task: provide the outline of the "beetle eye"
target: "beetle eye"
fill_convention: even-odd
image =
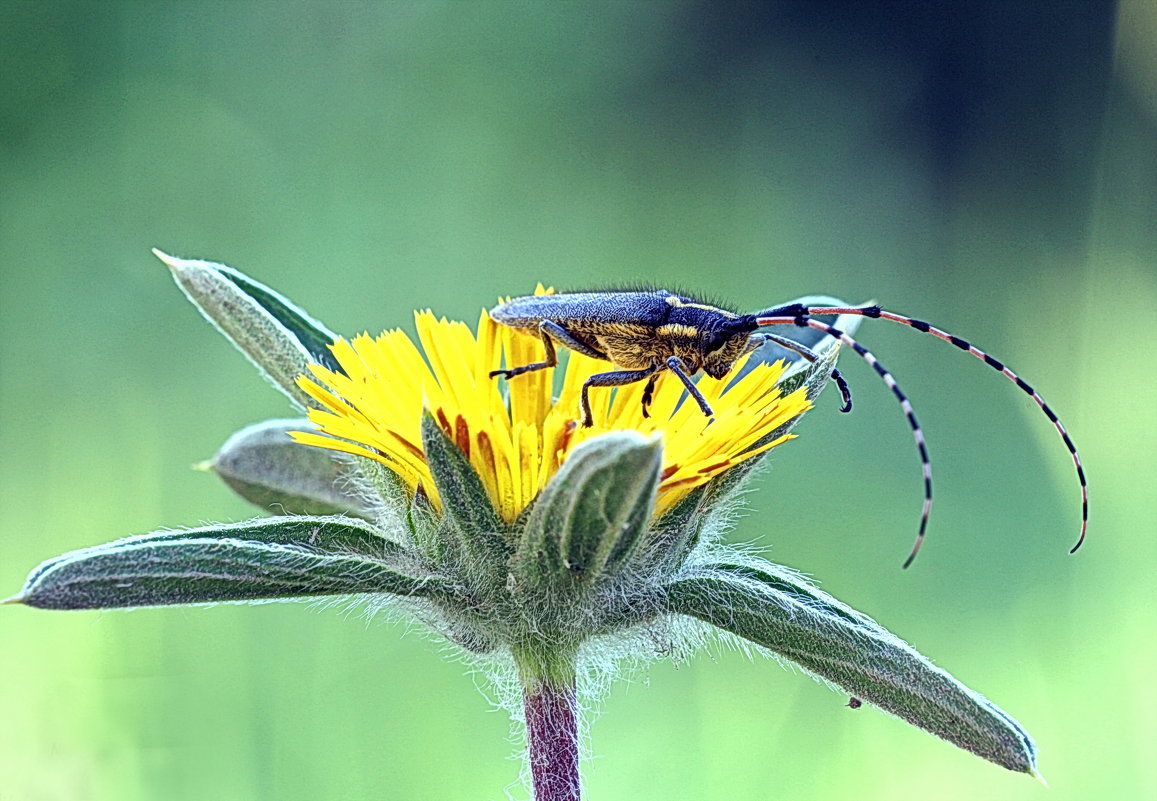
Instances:
[[[715,332],[705,344],[705,352],[713,352],[718,350],[724,346],[729,341],[730,337],[726,332]]]

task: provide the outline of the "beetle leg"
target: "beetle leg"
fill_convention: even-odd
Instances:
[[[593,416],[590,405],[588,394],[590,387],[606,387],[623,385],[639,381],[654,375],[658,368],[653,366],[639,370],[622,370],[596,374],[589,377],[583,385],[581,391],[580,405],[582,421],[581,426],[588,427],[593,425]]]
[[[559,324],[549,320],[542,320],[537,327],[544,346],[546,358],[542,361],[506,369],[493,370],[488,374],[492,378],[500,375],[509,379],[522,374],[557,366],[558,361],[554,343],[556,342],[572,350],[592,358],[606,360],[606,356],[575,337]]]
[[[815,353],[801,344],[780,336],[768,333],[759,334],[764,341],[770,341],[784,348],[795,352],[811,363],[815,363],[820,359]],[[840,411],[846,413],[852,411],[852,399],[849,386],[838,369],[833,369],[830,376],[836,383],[842,397],[843,403]]]
[[[686,371],[686,367],[680,358],[676,356],[667,357],[666,364],[667,368],[680,379],[689,393],[690,397],[694,399],[701,410],[709,419],[709,424],[714,421],[714,414],[713,410]]]
[[[653,399],[653,393],[659,374],[657,370],[649,379],[644,390],[642,401],[642,415],[645,419],[649,417],[649,408]]]
[[[543,361],[528,364],[505,369],[490,370],[489,377],[502,376],[509,379],[522,374],[549,368],[557,366],[558,361],[557,356],[552,338],[545,332],[544,327],[548,321],[544,321],[538,326],[545,349],[545,357]]]
[[[579,339],[561,325],[551,320],[543,320],[538,327],[540,333],[545,341],[548,337],[569,349],[591,358],[602,360],[607,360],[607,355],[585,342]]]

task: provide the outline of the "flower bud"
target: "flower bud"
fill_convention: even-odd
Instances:
[[[515,560],[514,573],[520,585],[546,593],[581,594],[605,581],[633,562],[651,522],[662,463],[662,446],[659,437],[645,437],[632,431],[617,431],[600,436],[577,447],[532,507]]]
[[[290,431],[309,430],[312,426],[305,419],[291,420],[269,420],[246,427],[229,438],[207,464],[227,485],[245,500],[266,510],[281,514],[323,515],[342,513],[365,516],[368,511],[365,503],[346,491],[347,483],[342,477],[346,457],[338,453],[295,443],[289,436]]]

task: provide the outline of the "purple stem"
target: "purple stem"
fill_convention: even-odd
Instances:
[[[523,691],[529,758],[533,782],[535,801],[580,801],[580,793],[576,693],[573,681],[557,684],[542,680],[525,683]]]

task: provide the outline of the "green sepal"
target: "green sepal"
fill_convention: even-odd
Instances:
[[[445,546],[441,531],[444,521],[438,514],[424,488],[419,485],[406,507],[406,522],[413,541],[420,552],[433,564],[441,563],[445,555]]]
[[[698,618],[780,655],[849,693],[983,758],[1014,771],[1035,774],[1035,747],[1027,732],[1013,718],[933,664],[879,624],[805,582],[796,572],[765,562],[759,565],[725,564],[699,565],[669,584],[665,593],[669,611]]]
[[[441,502],[444,514],[453,524],[459,536],[457,546],[466,554],[484,558],[491,567],[504,563],[512,551],[506,540],[506,526],[499,517],[481,479],[467,457],[443,430],[441,426],[429,412],[423,412],[421,431],[423,450]]]
[[[661,471],[662,449],[660,438],[648,438],[629,430],[599,435],[577,447],[536,500],[527,521],[515,561],[516,577],[524,587],[540,583],[545,579],[554,588],[590,587],[613,575],[636,558],[650,523]]]
[[[169,267],[177,284],[202,314],[252,362],[270,382],[303,409],[318,405],[295,383],[299,375],[306,374],[311,363],[320,363],[332,369],[339,369],[326,346],[337,337],[277,293],[230,268],[207,261],[179,259],[154,249],[155,254]]]
[[[679,569],[702,540],[703,534],[713,520],[720,503],[720,495],[727,489],[718,476],[712,481],[693,489],[653,523],[645,545],[643,559],[659,573],[665,574]]]
[[[374,507],[383,506],[390,511],[391,516],[400,520],[406,517],[405,511],[411,502],[411,494],[404,481],[398,473],[367,457],[351,456],[351,471],[348,478],[353,481],[371,498],[376,499]],[[371,509],[376,519],[381,518],[380,509]],[[362,503],[367,503],[363,498]]]
[[[365,500],[350,492],[354,458],[334,451],[300,444],[290,438],[289,432],[313,430],[313,425],[306,419],[267,420],[251,425],[233,434],[206,464],[224,483],[245,500],[271,513],[294,515],[324,515],[344,513],[367,517],[370,511]]]
[[[48,561],[32,572],[16,600],[26,605],[47,609],[96,609],[243,601],[276,600],[343,594],[383,593],[411,597],[442,597],[450,591],[441,579],[415,571],[407,554],[399,546],[359,521],[329,517],[283,517],[142,535],[68,553]]]

